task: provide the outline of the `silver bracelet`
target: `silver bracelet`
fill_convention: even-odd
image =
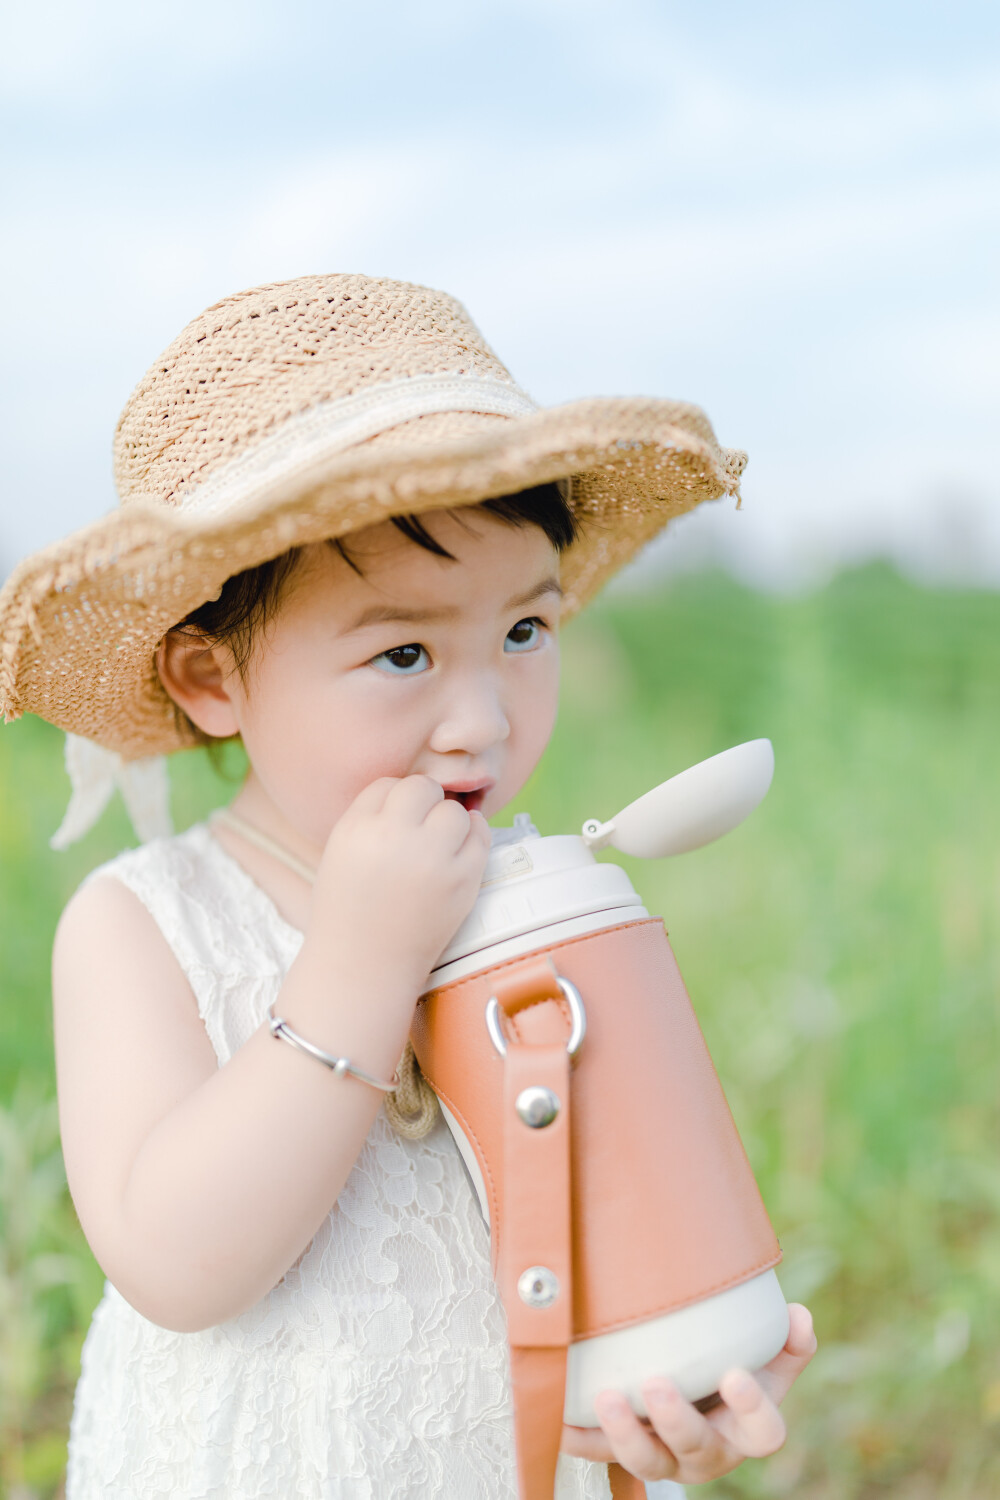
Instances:
[[[387,1093],[393,1092],[399,1085],[398,1073],[390,1082],[382,1081],[353,1065],[348,1058],[333,1056],[308,1041],[296,1032],[282,1019],[274,1015],[273,1006],[268,1009],[269,1026],[272,1037],[278,1038],[309,1054],[328,1068],[339,1078],[349,1075],[370,1086]]]

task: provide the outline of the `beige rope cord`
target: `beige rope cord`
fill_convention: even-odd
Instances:
[[[540,409],[519,389],[458,302],[444,294],[403,282],[328,274],[252,289],[221,301],[190,323],[143,377],[124,410],[115,438],[115,476],[122,504],[116,511],[22,562],[0,592],[0,709],[9,721],[27,710],[134,760],[192,744],[155,672],[154,650],[166,631],[219,592],[227,577],[303,544],[334,538],[395,515],[463,505],[567,478],[582,536],[563,556],[564,616],[571,615],[670,519],[722,494],[737,494],[746,455],[719,447],[705,414],[692,405],[650,397],[591,398]]]

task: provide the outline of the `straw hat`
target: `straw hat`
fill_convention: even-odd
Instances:
[[[189,742],[154,669],[154,650],[167,629],[219,592],[226,578],[302,544],[332,538],[397,514],[460,506],[566,477],[583,534],[562,559],[566,615],[572,614],[669,519],[724,493],[736,494],[746,455],[719,447],[707,418],[695,406],[655,398],[596,398],[540,409],[513,381],[457,300],[420,286],[357,275],[327,275],[256,288],[225,299],[194,320],[147,372],[125,407],[114,441],[115,479],[122,503],[116,511],[22,562],[0,592],[0,708],[8,721],[28,710],[131,761],[185,747]]]

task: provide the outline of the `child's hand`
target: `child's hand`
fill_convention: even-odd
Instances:
[[[428,776],[416,775],[400,779],[383,777],[361,791],[332,830],[319,868],[308,931],[336,944],[338,953],[354,955],[368,972],[375,966],[419,987],[474,903],[490,847],[490,830],[483,815],[445,797],[442,787]]]
[[[638,1418],[620,1392],[602,1392],[595,1402],[602,1428],[564,1427],[562,1451],[596,1461],[617,1463],[645,1481],[669,1479],[688,1484],[707,1482],[727,1473],[747,1457],[764,1457],[777,1451],[785,1442],[786,1428],[778,1407],[792,1384],[813,1357],[817,1347],[811,1316],[803,1305],[790,1304],[790,1332],[783,1350],[755,1377],[738,1370],[729,1370],[720,1383],[722,1403],[704,1415],[682,1398],[670,1381],[649,1381],[642,1387],[650,1418],[649,1426]]]

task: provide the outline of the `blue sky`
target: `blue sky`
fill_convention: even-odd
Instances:
[[[724,442],[750,450],[743,511],[717,504],[673,528],[658,551],[680,567],[708,554],[765,583],[804,584],[855,558],[885,554],[926,576],[1000,582],[997,440],[1000,387],[1000,6],[981,4],[674,4],[624,0],[315,4],[300,0],[174,0],[169,4],[36,0],[7,17],[0,75],[7,334],[0,357],[7,461],[0,521],[0,573],[23,554],[112,506],[110,432],[133,383],[186,321],[208,303],[243,286],[320,270],[360,270],[438,285],[460,296],[521,383],[545,403],[597,392],[650,392],[700,401]]]

